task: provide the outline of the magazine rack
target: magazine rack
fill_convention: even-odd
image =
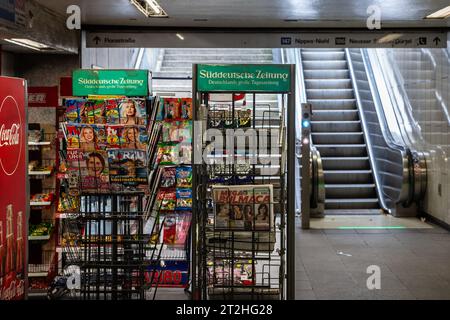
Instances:
[[[231,79],[236,74],[248,76],[252,71],[259,73],[266,67],[259,65],[193,65],[194,137],[199,138],[194,142],[193,167],[194,210],[193,222],[198,228],[192,228],[192,290],[194,299],[249,299],[253,300],[294,298],[293,286],[295,269],[294,225],[295,221],[294,184],[295,147],[294,70],[292,66],[274,66],[285,72],[287,85],[282,88],[250,86],[254,82]],[[221,82],[215,79],[204,82],[205,70],[213,70],[210,74],[217,77],[230,71],[226,80]],[[263,101],[273,100],[275,95],[276,100],[269,103]]]
[[[136,150],[121,146],[124,129],[119,125],[107,123],[113,120],[108,118],[103,130],[107,132],[107,139],[100,139],[98,127],[103,128],[102,124],[74,124],[69,122],[64,125],[65,141],[73,147],[62,152],[68,168],[66,175],[65,194],[74,194],[75,210],[66,214],[67,219],[63,225],[62,231],[66,266],[79,266],[81,275],[81,299],[155,299],[159,287],[169,287],[186,288],[188,280],[189,247],[187,241],[191,218],[191,207],[180,208],[177,194],[190,193],[188,204],[192,205],[191,179],[183,179],[183,172],[191,172],[191,157],[186,157],[185,162],[178,165],[165,163],[160,156],[165,148],[181,145],[192,148],[191,142],[183,141],[184,143],[172,141],[167,145],[161,142],[169,129],[180,130],[190,130],[191,114],[186,120],[164,119],[157,119],[158,110],[164,107],[158,97],[152,97],[147,103],[147,115],[145,132],[141,133],[140,129],[133,132],[146,137],[142,142],[148,145],[145,150]],[[95,151],[81,151],[76,147],[81,145],[84,128],[89,126],[93,128],[97,138]],[[101,159],[97,161],[102,155],[101,147],[102,141],[106,141],[106,153],[109,165],[109,172],[105,171]],[[172,180],[178,182],[171,187],[162,185],[165,171],[173,171]],[[166,208],[166,193],[176,194],[176,207],[172,199],[173,209]],[[99,179],[91,179],[86,181],[82,178],[89,170],[100,173]],[[106,110],[114,109],[112,100],[106,103]],[[126,160],[131,159],[132,177]],[[92,163],[92,168],[88,168],[91,157],[96,159]],[[109,177],[109,184],[104,181],[103,177]]]
[[[79,273],[73,271],[70,279],[79,276],[78,298],[86,300],[128,300],[145,298],[145,276],[146,266],[151,262],[147,262],[149,237],[144,231],[147,215],[147,203],[151,196],[148,191],[149,170],[148,163],[148,136],[151,126],[146,122],[150,103],[146,98],[108,98],[108,104],[101,96],[94,99],[76,99],[66,100],[66,123],[62,124],[64,136],[60,152],[63,162],[60,166],[61,186],[59,211],[65,218],[61,226],[63,267],[79,267]],[[141,117],[137,117],[132,125],[125,124],[121,121],[111,123],[111,117],[117,117],[123,105],[117,105],[117,110],[108,110],[113,101],[123,101],[134,104],[135,109],[142,108]],[[87,119],[81,119],[81,111],[88,107]],[[120,139],[129,133],[130,139]],[[92,136],[96,137],[90,142],[86,141]],[[132,132],[124,133],[129,127]],[[78,102],[79,106],[73,107]]]

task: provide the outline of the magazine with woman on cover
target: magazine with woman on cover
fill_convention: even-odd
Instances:
[[[234,186],[212,185],[213,194],[213,198],[215,213],[215,228],[223,230],[246,231],[256,230],[261,231],[267,231],[272,230],[274,213],[273,212],[273,185],[242,185]]]

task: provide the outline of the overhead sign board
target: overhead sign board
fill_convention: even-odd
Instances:
[[[275,92],[279,93],[284,92],[289,92],[291,83],[291,65],[273,65],[269,64],[265,65],[213,65],[199,64],[197,67],[197,90],[201,92]]]
[[[265,33],[217,32],[212,33],[204,32],[183,32],[184,41],[177,37],[175,32],[87,32],[85,45],[89,48],[113,48],[117,47],[128,48],[185,48],[187,44],[192,48],[298,48],[404,48],[447,48],[447,33],[430,31],[416,32],[399,32],[369,31],[363,32],[313,32],[283,33],[279,32]]]
[[[148,80],[149,74],[147,70],[101,70],[82,69],[73,71],[73,96],[105,95],[139,96],[148,96],[149,92],[149,82]]]

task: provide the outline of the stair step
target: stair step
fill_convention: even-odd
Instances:
[[[308,99],[308,102],[311,103],[313,112],[317,110],[352,110],[357,108],[356,103],[356,99]]]
[[[325,194],[327,199],[335,199],[354,198],[358,197],[359,198],[375,198],[377,197],[375,184],[325,184]]]
[[[305,85],[306,89],[347,89],[352,88],[352,84],[351,79],[307,79],[309,80],[305,80]]]
[[[362,132],[311,132],[313,144],[364,144],[364,137]]]
[[[365,184],[369,184],[373,182],[372,171],[370,170],[324,170],[324,176],[325,184],[352,184],[356,183]]]
[[[322,60],[303,60],[303,66],[305,70],[340,70],[347,69],[347,61],[345,60],[334,60],[324,59]]]
[[[354,109],[356,110],[317,110],[313,111],[312,118],[312,120],[317,121],[346,121],[359,120],[359,117],[358,110]]]
[[[308,99],[353,99],[354,97],[353,89],[308,89],[307,88],[306,93]]]
[[[311,121],[311,127],[312,132],[361,132],[361,124],[360,120],[356,121]]]
[[[324,157],[321,155],[322,164],[324,170],[366,170],[370,169],[369,157]]]
[[[350,79],[350,73],[348,69],[332,70],[312,70],[304,69],[304,76],[305,80],[314,79],[326,79],[324,80],[333,79]]]
[[[315,146],[323,157],[363,157],[367,155],[367,150],[365,144],[331,144],[327,145],[319,144],[315,144]]]
[[[325,209],[324,214],[327,215],[376,215],[383,214],[383,211],[380,209]]]
[[[356,198],[354,199],[348,198],[344,199],[325,199],[325,209],[375,209],[379,208],[378,198]]]
[[[329,59],[336,60],[344,60],[345,58],[345,52],[343,51],[336,51],[316,52],[312,52],[304,51],[302,48],[302,61],[319,60]]]

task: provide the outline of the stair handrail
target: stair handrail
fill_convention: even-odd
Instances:
[[[392,211],[387,205],[384,196],[380,179],[377,173],[378,171],[373,150],[372,142],[368,133],[367,124],[364,113],[362,107],[362,99],[361,99],[353,65],[352,59],[348,48],[346,48],[345,53],[347,60],[352,82],[356,100],[363,129],[364,138],[367,145],[367,149],[372,170],[373,170],[373,177],[374,177],[377,194],[381,205],[381,208],[389,213],[392,213]]]

